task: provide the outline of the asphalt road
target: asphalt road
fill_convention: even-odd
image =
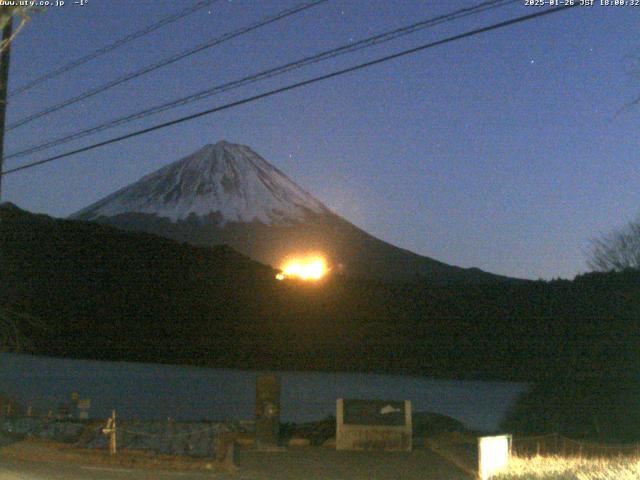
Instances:
[[[467,480],[471,477],[463,472],[425,450],[410,454],[350,453],[311,449],[297,452],[291,451],[281,454],[249,453],[241,456],[240,470],[233,474],[227,474],[210,472],[168,471],[145,469],[132,469],[120,467],[80,465],[66,462],[26,461],[0,456],[0,480],[203,480],[372,480]]]
[[[347,452],[315,447],[290,448],[281,452],[260,452],[242,449],[237,452],[238,470],[232,474],[205,470],[164,470],[149,468],[129,468],[125,466],[102,464],[95,461],[89,451],[57,449],[46,443],[30,441],[21,442],[18,438],[0,436],[0,480],[206,480],[401,480],[468,480],[470,475],[445,456],[432,450],[422,448],[409,452]]]

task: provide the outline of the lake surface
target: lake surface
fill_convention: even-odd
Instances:
[[[60,403],[68,402],[72,391],[78,391],[81,398],[91,398],[91,418],[106,418],[114,408],[121,419],[163,419],[169,417],[178,420],[235,420],[252,419],[254,414],[256,377],[261,372],[152,364],[58,359],[27,355],[0,353],[0,394],[9,395],[42,411],[55,410]],[[423,377],[391,375],[340,373],[272,372],[280,374],[282,389],[282,421],[304,422],[335,415],[335,398],[363,398],[393,400],[412,400],[413,411],[429,411],[448,415],[461,421],[470,428],[496,431],[506,411],[526,387],[524,383],[437,380]]]

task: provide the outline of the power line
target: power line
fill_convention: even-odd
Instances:
[[[80,138],[132,122],[159,113],[202,100],[211,96],[283,74],[294,70],[332,58],[364,49],[375,45],[384,43],[420,30],[468,16],[515,3],[521,0],[490,0],[472,7],[462,9],[446,14],[420,21],[410,25],[369,37],[354,43],[350,43],[270,69],[200,91],[190,95],[127,115],[111,121],[35,145],[29,146],[20,151],[6,155],[5,159],[19,158],[76,140]]]
[[[7,126],[7,131],[11,131],[32,121],[45,116],[110,89],[116,86],[140,77],[158,69],[220,44],[227,41],[255,30],[328,1],[329,0],[313,0],[282,11],[272,16],[266,17],[259,21],[184,51],[161,60],[155,63],[89,90],[43,110],[23,118]]]
[[[7,90],[9,74],[10,61],[11,43],[13,28],[13,19],[11,11],[6,22],[2,29],[2,47],[0,53],[0,173],[3,168],[4,148],[5,126],[6,106]],[[1,186],[2,178],[0,175],[0,201],[1,199]]]
[[[549,9],[501,22],[429,43],[347,68],[339,70],[272,90],[240,100],[163,123],[67,152],[7,170],[0,174],[2,176],[48,163],[64,158],[128,139],[208,115],[296,89],[379,64],[448,43],[530,20],[569,9],[580,5],[574,4]]]
[[[168,16],[162,19],[157,22],[124,37],[111,44],[96,50],[86,55],[48,72],[19,87],[9,94],[9,98],[16,96],[47,80],[49,80],[80,66],[98,57],[116,49],[132,41],[142,37],[150,33],[211,5],[220,0],[204,0],[198,2],[194,5],[174,14]]]

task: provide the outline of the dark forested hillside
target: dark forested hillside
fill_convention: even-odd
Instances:
[[[0,306],[39,318],[39,326],[23,325],[37,353],[70,357],[148,361],[248,368],[351,370],[423,374],[443,377],[532,380],[556,369],[575,368],[582,370],[633,369],[638,365],[640,310],[640,273],[587,274],[572,281],[528,282],[456,286],[435,286],[423,283],[389,284],[353,280],[335,275],[316,285],[274,280],[275,271],[225,247],[199,248],[146,234],[125,232],[96,224],[55,219],[28,213],[6,204],[0,208]]]

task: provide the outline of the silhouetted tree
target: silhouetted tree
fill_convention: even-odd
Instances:
[[[640,216],[638,219],[621,228],[615,230],[608,234],[592,240],[592,247],[588,261],[589,268],[599,271],[622,271],[628,269],[640,269]]]
[[[588,440],[604,443],[637,442],[640,438],[640,380],[636,375],[608,372],[604,374],[597,372],[586,373],[564,372],[554,374],[536,383],[520,397],[514,406],[507,414],[502,426],[504,430],[519,435],[535,435],[557,433],[571,438]]]

